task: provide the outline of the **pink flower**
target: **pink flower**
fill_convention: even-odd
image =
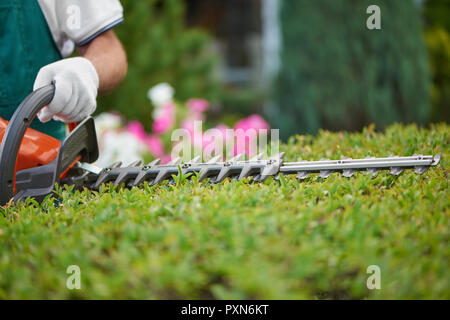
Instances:
[[[194,121],[204,121],[205,119],[203,112],[207,110],[209,105],[208,101],[201,99],[191,99],[187,101],[187,105],[189,110],[189,114],[182,122],[181,127],[189,132],[191,136],[191,139],[193,139],[194,133]]]
[[[171,121],[170,117],[164,117],[164,116],[156,119],[153,124],[152,127],[153,132],[160,134],[165,133],[169,129],[171,125]]]
[[[247,148],[244,146],[236,144],[234,147],[234,156],[241,154],[247,153]]]
[[[226,141],[233,138],[233,133],[230,133],[226,131],[230,129],[227,125],[219,124],[221,125],[217,125],[214,129],[219,131],[220,137],[220,138],[216,136],[217,133],[213,131],[211,133],[209,130],[204,133],[202,138],[203,140],[203,144],[202,142],[203,147],[205,147],[210,144],[210,143],[215,142],[217,143],[217,139],[220,139],[221,137],[222,143],[222,145],[225,145]]]
[[[190,99],[187,101],[187,105],[190,111],[193,112],[197,112],[201,113],[206,111],[209,107],[209,103],[207,100],[201,99]]]
[[[201,134],[203,133],[193,133],[195,134],[191,135],[191,140],[193,144],[194,147],[202,148],[207,144],[210,142],[206,141],[205,142],[204,135]]]
[[[174,106],[172,102],[170,102],[165,104],[162,108],[160,113],[156,119],[154,121],[152,127],[153,132],[158,133],[156,134],[161,134],[166,132],[173,126],[175,118],[174,111]]]
[[[146,134],[142,124],[140,122],[136,121],[132,121],[126,126],[126,130],[130,133],[137,137],[139,140],[143,141],[145,140],[147,135]]]
[[[145,142],[149,149],[152,154],[156,157],[162,157],[164,154],[164,148],[163,144],[161,140],[158,136],[154,135],[149,135],[145,138]]]
[[[228,126],[221,124],[220,124],[215,127],[215,128],[221,132],[223,141],[225,142],[232,138],[232,135],[231,135],[226,131],[230,129]]]
[[[187,118],[182,122],[181,127],[182,129],[186,130],[189,134],[189,136],[194,145],[199,146],[202,144],[202,136],[201,127],[197,129],[197,132],[195,132],[195,122],[199,120],[197,119]],[[198,129],[199,130],[201,131],[199,133]]]
[[[159,158],[161,159],[161,164],[166,164],[172,160],[171,155],[163,155]]]
[[[239,155],[237,154],[245,153],[250,156],[256,154],[257,148],[258,137],[255,130],[249,129],[250,130],[243,132],[245,133],[240,132],[236,132],[236,139],[234,147],[234,155]]]
[[[187,119],[183,121],[181,125],[181,128],[188,131],[192,140],[194,133],[194,120],[190,119]]]
[[[234,129],[236,130],[240,129],[245,132],[236,132],[237,137],[236,138],[235,148],[234,151],[235,155],[242,153],[247,153],[248,155],[252,155],[256,153],[255,146],[257,142],[257,135],[259,130],[268,130],[270,127],[268,123],[259,115],[253,114],[248,117],[243,119],[242,119],[235,124]]]
[[[237,122],[234,127],[234,129],[241,129],[245,131],[249,129],[256,129],[254,130],[267,129],[267,131],[270,127],[269,125],[260,115],[256,114],[252,114],[247,118],[242,119]]]
[[[207,133],[204,133],[202,137],[201,138],[202,144],[202,148],[204,148],[211,143],[215,141],[215,137],[212,136]]]

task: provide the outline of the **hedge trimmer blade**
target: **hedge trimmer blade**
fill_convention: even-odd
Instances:
[[[247,161],[241,160],[244,155],[239,155],[227,161],[220,162],[220,155],[205,163],[199,163],[199,156],[186,163],[182,163],[179,157],[167,164],[161,165],[158,159],[146,165],[139,161],[125,167],[119,162],[103,169],[89,164],[79,163],[73,170],[74,175],[70,175],[60,182],[67,184],[74,185],[79,188],[85,187],[94,190],[98,190],[102,184],[111,183],[115,186],[135,187],[144,184],[155,185],[167,180],[172,181],[174,176],[197,173],[200,181],[207,179],[213,183],[219,183],[227,178],[241,180],[245,178],[258,182],[262,182],[271,176],[277,179],[280,173],[287,175],[295,174],[297,178],[301,180],[306,179],[310,174],[318,173],[320,178],[326,179],[333,173],[339,173],[346,177],[351,177],[356,171],[365,171],[369,174],[375,175],[381,170],[389,170],[392,175],[398,175],[405,169],[414,169],[415,174],[423,174],[429,167],[438,165],[441,155],[431,156],[416,155],[405,157],[398,157],[353,159],[283,162],[284,152],[268,159],[262,159],[262,155],[258,155]]]
[[[21,103],[7,125],[6,129],[0,130],[0,206],[6,205],[13,199],[15,203],[31,197],[40,202],[47,196],[53,193],[56,184],[71,185],[78,189],[86,188],[97,191],[101,185],[111,183],[116,186],[134,187],[146,184],[155,185],[165,181],[173,182],[173,176],[197,174],[200,182],[206,179],[213,183],[219,183],[227,178],[241,180],[245,178],[258,182],[264,181],[271,176],[277,179],[279,174],[287,175],[294,174],[300,179],[304,179],[313,173],[318,173],[321,178],[326,179],[333,173],[337,172],[348,178],[358,171],[374,174],[381,170],[390,170],[391,174],[398,175],[405,169],[414,169],[416,174],[423,174],[429,167],[438,165],[441,155],[431,156],[416,155],[407,157],[398,157],[284,162],[284,152],[265,160],[262,154],[255,156],[249,160],[243,160],[243,153],[227,161],[220,161],[223,156],[217,156],[205,163],[200,163],[200,156],[183,164],[178,157],[167,164],[160,164],[158,159],[144,166],[140,160],[122,168],[122,162],[115,163],[106,168],[99,168],[91,164],[97,160],[99,153],[94,121],[89,117],[77,125],[72,123],[70,133],[62,143],[42,133],[29,131],[28,127],[40,110],[52,101],[55,89],[54,82],[33,92]],[[54,155],[48,158],[44,155]],[[3,120],[0,124],[8,123]]]

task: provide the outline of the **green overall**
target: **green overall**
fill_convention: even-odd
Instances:
[[[37,0],[0,0],[0,117],[8,121],[18,106],[33,89],[34,80],[41,67],[61,59],[63,59],[53,39],[46,21]],[[36,117],[31,124],[32,128],[50,135],[60,140],[64,139],[66,132],[66,127],[64,123],[52,120],[46,123],[41,123]]]

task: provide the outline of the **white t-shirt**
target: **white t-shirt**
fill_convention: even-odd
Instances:
[[[102,33],[114,27],[123,21],[123,9],[119,0],[38,0],[40,6],[46,19],[54,40],[63,57],[69,56],[73,51],[75,46],[81,46],[86,44]]]

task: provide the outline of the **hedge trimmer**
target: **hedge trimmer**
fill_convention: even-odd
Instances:
[[[173,177],[180,174],[186,175],[196,173],[201,181],[209,178],[211,183],[218,183],[227,178],[240,180],[246,178],[256,181],[263,181],[272,176],[277,178],[280,173],[285,175],[294,174],[300,179],[306,179],[310,173],[318,173],[320,177],[325,179],[333,173],[338,172],[348,178],[358,171],[374,174],[381,170],[390,170],[391,174],[398,175],[405,169],[414,169],[416,174],[423,174],[429,167],[438,165],[441,155],[431,156],[416,155],[404,157],[372,158],[289,162],[283,162],[284,153],[263,160],[261,154],[248,160],[243,160],[243,155],[239,155],[227,161],[221,161],[220,155],[205,163],[199,163],[199,157],[183,164],[178,157],[167,164],[160,165],[158,159],[144,166],[140,161],[124,166],[119,162],[104,168],[99,168],[91,164],[98,158],[98,148],[94,120],[90,117],[77,125],[69,124],[70,133],[62,143],[46,134],[27,128],[40,109],[51,102],[54,94],[54,85],[50,84],[33,92],[22,102],[8,123],[0,118],[0,136],[2,140],[0,148],[0,205],[4,205],[13,199],[17,202],[33,196],[38,202],[53,193],[55,184],[72,185],[77,189],[87,188],[93,190],[98,190],[102,184],[108,183],[130,187],[138,186],[147,183],[151,185],[158,184],[165,180],[173,181]]]

